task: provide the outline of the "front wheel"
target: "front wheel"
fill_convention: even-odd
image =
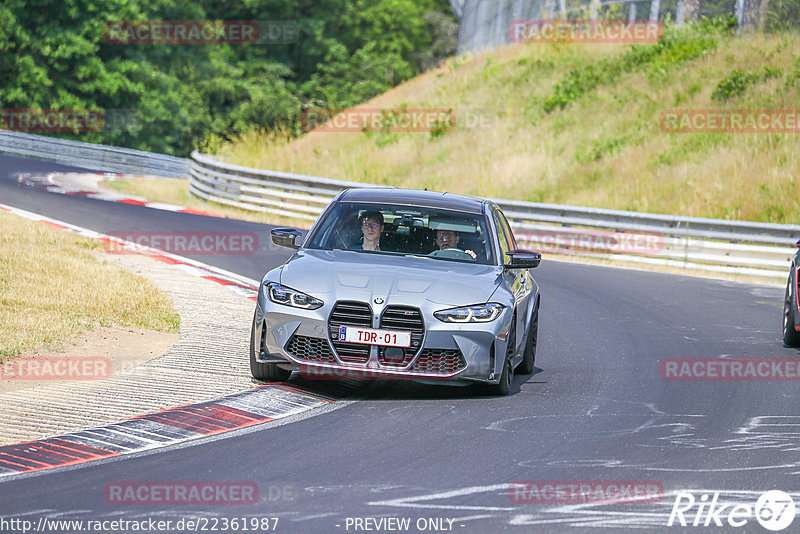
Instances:
[[[800,346],[800,333],[796,331],[794,327],[795,323],[795,312],[794,283],[794,266],[787,283],[785,295],[783,315],[783,324],[782,326],[784,343],[789,346]]]
[[[251,328],[250,351],[250,367],[252,376],[258,380],[267,381],[286,381],[291,374],[291,371],[280,368],[275,364],[261,363],[256,360],[256,341],[255,337],[256,327],[255,314]],[[264,345],[263,337],[266,331],[262,328],[262,335],[261,346]]]
[[[531,374],[534,370],[538,336],[538,323],[539,307],[537,302],[536,310],[535,308],[531,321],[529,334],[525,346],[523,354],[523,358],[516,370],[518,372],[522,374]]]
[[[493,384],[489,386],[489,390],[492,395],[501,396],[505,396],[509,394],[510,390],[512,375],[513,375],[510,361],[506,359],[504,366],[503,371],[498,384]]]
[[[511,361],[515,354],[516,338],[516,318],[514,315],[509,332],[507,342],[507,349],[504,357],[505,359],[502,373],[498,384],[491,384],[488,389],[492,395],[501,396],[509,395],[513,373]]]

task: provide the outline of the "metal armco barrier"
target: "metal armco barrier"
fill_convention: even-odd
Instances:
[[[800,236],[800,226],[675,216],[497,199],[493,199],[509,218],[519,245],[545,253],[595,257],[645,264],[782,279],[787,276],[794,243]],[[366,183],[340,181],[304,175],[255,169],[220,162],[211,156],[193,152],[191,157],[190,192],[204,199],[249,210],[266,212],[313,222],[334,195],[347,188],[384,187]]]
[[[44,136],[4,130],[0,130],[0,153],[45,160],[103,172],[170,177],[188,177],[189,160],[172,156],[118,147],[67,140]]]
[[[304,175],[255,169],[221,162],[210,156],[201,154],[195,151],[191,156],[189,192],[207,200],[249,210],[276,214],[302,220],[314,221],[334,196],[345,189],[360,187],[388,187],[355,182],[340,181]]]
[[[543,253],[618,260],[636,263],[782,279],[786,278],[795,242],[800,236],[800,225],[786,225],[675,216],[497,199],[493,199],[509,218],[520,245]],[[248,210],[270,213],[298,220],[314,221],[334,195],[347,188],[388,186],[342,181],[304,175],[247,168],[218,161],[214,157],[193,152],[190,160],[141,151],[0,130],[0,153],[30,157],[107,172],[189,178],[190,193],[207,200]]]

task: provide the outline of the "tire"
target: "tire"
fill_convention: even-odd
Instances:
[[[251,327],[250,350],[250,368],[252,376],[258,380],[267,381],[276,381],[281,382],[287,380],[291,374],[291,370],[286,370],[279,367],[275,364],[260,363],[256,361],[255,338],[255,314]]]
[[[513,374],[511,367],[510,361],[506,359],[503,371],[500,378],[500,382],[497,384],[492,384],[489,389],[491,394],[495,396],[504,396],[508,395],[510,391],[511,381]]]
[[[511,383],[513,375],[513,370],[511,364],[511,358],[513,355],[516,338],[516,322],[514,317],[510,330],[504,364],[502,373],[498,384],[489,384],[489,393],[496,396],[505,396],[509,394],[511,387]]]
[[[538,326],[539,304],[537,303],[531,321],[530,329],[528,337],[526,341],[522,360],[516,369],[516,372],[523,374],[532,374],[534,370],[538,338]]]
[[[800,346],[800,333],[794,329],[795,321],[795,298],[793,289],[795,288],[794,277],[795,267],[793,266],[787,282],[787,286],[785,294],[783,316],[782,333],[783,331],[783,340],[786,345],[794,347]]]

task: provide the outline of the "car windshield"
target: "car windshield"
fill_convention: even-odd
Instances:
[[[320,223],[308,244],[308,248],[327,250],[349,250],[363,253],[378,254],[423,256],[438,260],[485,264],[493,264],[494,256],[486,218],[482,215],[442,209],[401,205],[351,203],[341,202],[336,204]]]

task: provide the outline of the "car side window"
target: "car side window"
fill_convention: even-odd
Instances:
[[[507,237],[510,248],[510,250],[514,250],[518,248],[513,233],[507,220],[505,216],[502,212],[498,211],[496,213],[499,217]]]
[[[495,225],[497,229],[497,235],[501,250],[500,264],[505,264],[509,259],[505,252],[511,251],[510,246],[506,232],[506,228],[500,218],[501,214],[496,210],[493,215]]]

